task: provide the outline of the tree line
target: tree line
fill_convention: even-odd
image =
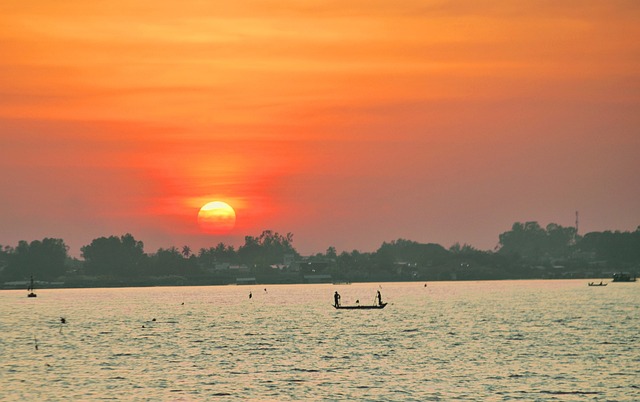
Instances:
[[[97,238],[81,248],[81,259],[70,258],[66,243],[61,239],[46,238],[29,242],[21,240],[16,247],[0,246],[0,283],[27,280],[31,275],[41,281],[60,281],[82,285],[100,279],[100,283],[127,284],[162,284],[162,277],[166,284],[233,283],[237,276],[254,276],[258,282],[289,283],[320,275],[335,281],[456,280],[540,278],[545,277],[595,277],[615,271],[640,271],[640,226],[633,232],[592,232],[579,237],[574,227],[563,227],[553,223],[542,228],[537,222],[516,222],[509,231],[500,234],[498,246],[493,250],[479,250],[467,244],[455,244],[447,249],[438,244],[399,239],[384,243],[374,252],[351,251],[338,254],[334,246],[310,256],[302,257],[293,246],[293,234],[282,235],[268,229],[257,236],[246,236],[244,244],[236,248],[222,243],[193,252],[189,246],[162,248],[153,253],[145,253],[143,242],[129,234]],[[144,278],[157,278],[152,283]]]

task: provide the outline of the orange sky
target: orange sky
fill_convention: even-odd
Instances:
[[[383,242],[401,238],[450,246],[457,241],[490,250],[514,221],[535,221],[573,226],[575,210],[581,211],[581,232],[597,230],[634,230],[640,223],[640,23],[640,3],[632,1],[271,1],[212,2],[208,1],[6,1],[0,4],[0,245],[16,245],[18,241],[61,236],[75,254],[95,237],[132,233],[152,253],[159,247],[190,245],[193,250],[223,242],[240,246],[245,235],[259,235],[264,229],[294,233],[294,246],[303,253],[323,252],[331,245],[342,251],[374,251]],[[199,206],[217,199],[230,203],[237,211],[237,227],[227,235],[207,235],[200,232],[196,219]]]

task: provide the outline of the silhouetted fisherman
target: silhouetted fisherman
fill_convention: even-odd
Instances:
[[[340,306],[340,299],[341,297],[337,291],[335,291],[334,296],[334,302],[336,307]]]
[[[376,297],[378,301],[378,305],[382,305],[383,303],[381,298],[381,294],[379,290],[378,289]]]

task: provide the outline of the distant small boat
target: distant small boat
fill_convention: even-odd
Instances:
[[[34,283],[33,276],[31,276],[30,280],[30,284],[27,290],[28,290],[29,293],[28,293],[27,297],[37,297],[37,296],[34,292]]]
[[[589,285],[587,286],[607,286],[607,283],[603,283],[603,282],[598,283],[591,282],[587,284]]]
[[[627,273],[615,273],[613,276],[612,282],[636,282],[636,278],[634,275],[632,278],[631,274]]]
[[[337,309],[382,309],[389,303],[381,303],[383,304],[375,305],[332,305]]]

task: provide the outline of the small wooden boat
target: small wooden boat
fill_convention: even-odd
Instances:
[[[597,283],[592,282],[588,283],[588,286],[607,286],[607,283],[601,283],[603,282]]]
[[[383,304],[375,305],[332,305],[337,309],[382,309],[389,303],[381,303]]]

